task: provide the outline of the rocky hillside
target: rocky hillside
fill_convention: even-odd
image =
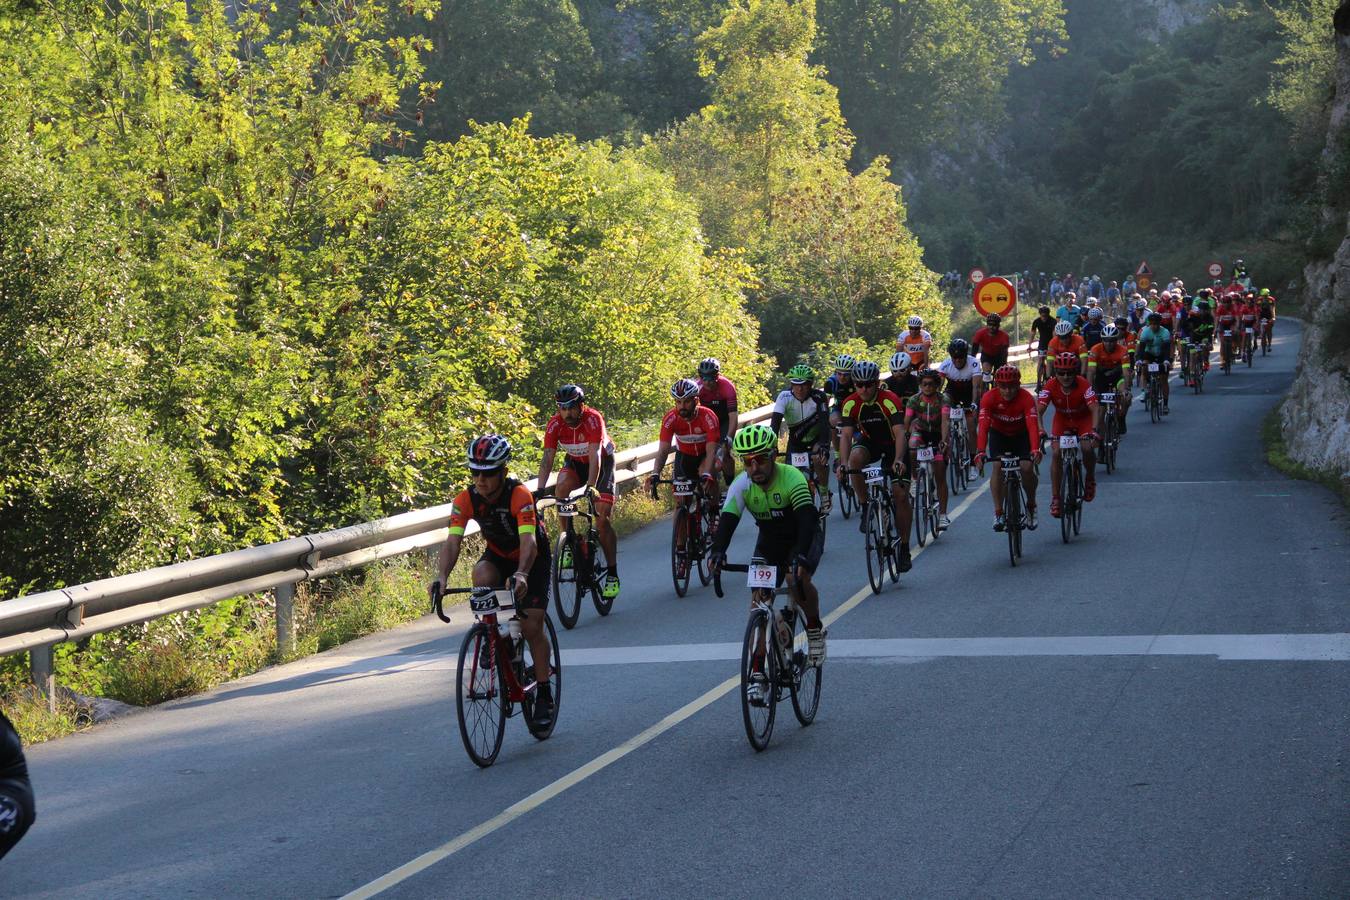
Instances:
[[[1341,188],[1327,190],[1328,203],[1322,214],[1330,223],[1338,223],[1344,237],[1332,258],[1311,262],[1305,270],[1304,315],[1308,325],[1295,383],[1283,410],[1283,433],[1291,456],[1306,465],[1339,474],[1342,479],[1350,479],[1350,194],[1342,183]],[[1337,47],[1336,91],[1331,113],[1324,161],[1328,179],[1347,179],[1345,161],[1350,145],[1350,0],[1344,0],[1334,16]]]

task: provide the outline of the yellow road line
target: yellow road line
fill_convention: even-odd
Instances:
[[[724,681],[628,740],[517,802],[490,819],[344,896],[341,900],[363,900],[374,896],[408,879],[498,830],[623,758],[694,715],[727,694],[740,684],[739,674]],[[865,586],[822,619],[827,626],[840,618],[872,594],[870,586]],[[967,496],[949,516],[953,520],[962,515],[976,499],[989,489],[987,480],[981,487]],[[926,547],[914,550],[911,557],[917,557]]]

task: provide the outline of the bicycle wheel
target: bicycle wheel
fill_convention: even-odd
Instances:
[[[1016,480],[1005,476],[1004,485],[1005,498],[1004,503],[1005,531],[1007,535],[1011,565],[1017,566],[1017,559],[1020,555],[1021,503],[1021,491]]]
[[[938,483],[930,467],[925,474],[928,484],[928,492],[930,504],[927,515],[927,522],[932,540],[936,542],[940,535],[940,504],[938,492]]]
[[[898,583],[900,573],[898,563],[898,551],[897,544],[899,536],[896,520],[893,499],[888,498],[889,502],[884,506],[882,518],[883,532],[886,537],[884,545],[886,565],[892,583]]]
[[[522,712],[528,731],[538,740],[545,740],[552,734],[557,722],[561,701],[561,666],[559,648],[556,632],[550,618],[545,613],[544,624],[550,648],[550,668],[551,672],[549,681],[553,702],[553,716],[545,726],[539,726],[534,720],[534,691],[527,691],[525,699],[522,703]],[[534,680],[534,668],[532,655],[528,642],[525,642],[521,680],[523,685]]]
[[[768,745],[774,724],[778,673],[777,668],[777,654],[769,650],[768,641],[773,639],[769,634],[769,617],[761,608],[752,612],[746,628],[741,661],[741,680],[740,691],[744,725],[749,742],[756,751],[763,751]],[[750,690],[757,674],[761,680],[762,700],[751,701]],[[755,673],[754,660],[759,647],[765,648],[760,672]]]
[[[595,564],[600,552],[598,535],[593,528],[587,535],[586,542],[587,551],[586,556],[588,563],[586,570],[587,574],[586,589],[590,593],[593,605],[599,615],[603,617],[609,615],[613,607],[614,599],[604,597],[599,581],[595,573]]]
[[[462,741],[471,760],[477,765],[485,768],[493,764],[501,748],[508,702],[499,675],[499,665],[494,657],[490,666],[479,667],[480,649],[486,641],[490,647],[497,637],[487,625],[478,622],[464,634],[457,663],[456,711]],[[496,657],[495,645],[490,655]]]
[[[790,663],[790,695],[794,712],[801,725],[806,726],[812,723],[818,709],[821,686],[822,668],[810,664],[805,632],[805,618],[799,610],[793,613],[793,638],[789,648]]]
[[[868,518],[865,536],[865,557],[870,585],[875,595],[881,593],[884,587],[885,569],[885,532],[880,502],[875,495],[866,512]]]
[[[577,555],[575,551],[575,538],[570,532],[564,532],[560,538],[557,549],[552,561],[551,576],[554,605],[560,621],[566,629],[573,629],[578,622],[582,596],[585,590],[577,578]],[[561,567],[565,550],[572,557],[573,565],[566,568]]]
[[[1114,447],[1116,435],[1115,407],[1109,407],[1103,417],[1103,431],[1101,443],[1099,449],[1099,461],[1105,464],[1107,474],[1111,474],[1115,469]]]
[[[700,584],[705,587],[711,580],[711,575],[706,556],[711,543],[717,514],[710,504],[705,502],[700,518],[698,539],[695,547],[696,563]]]
[[[1074,468],[1074,479],[1075,501],[1072,508],[1072,527],[1073,533],[1076,537],[1080,532],[1084,503],[1082,499],[1083,495],[1084,473],[1081,461],[1076,461]]]
[[[1061,465],[1060,486],[1061,514],[1060,518],[1062,539],[1064,543],[1069,543],[1071,536],[1072,529],[1071,516],[1071,508],[1074,501],[1071,464],[1062,460]]]
[[[852,490],[851,483],[848,476],[842,475],[838,477],[838,491],[840,502],[840,508],[842,517],[846,520],[850,518],[857,501],[857,499]]]
[[[1252,367],[1254,356],[1253,348],[1250,342],[1249,342],[1244,345],[1244,356],[1245,362],[1248,368]]]
[[[927,483],[922,470],[914,475],[913,481],[915,488],[915,493],[912,504],[912,517],[916,540],[920,548],[927,542],[927,529],[924,517],[927,506]]]
[[[960,431],[954,431],[951,436],[951,448],[948,460],[947,472],[949,489],[952,494],[959,494],[961,489],[961,482],[960,471],[965,467],[958,463],[964,459],[964,444]]]
[[[687,556],[688,536],[691,528],[688,511],[682,505],[675,510],[672,532],[671,553],[671,571],[676,595],[683,598],[687,593],[690,577],[690,568],[693,563]],[[683,541],[680,536],[682,532],[686,535]]]
[[[1012,532],[1014,546],[1010,549],[1015,553],[1016,558],[1020,559],[1023,554],[1023,549],[1022,538],[1024,529],[1023,525],[1025,518],[1025,510],[1024,496],[1021,485],[1019,480],[1016,486],[1016,490],[1018,498],[1019,517],[1015,526]]]

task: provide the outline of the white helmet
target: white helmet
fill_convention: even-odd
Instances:
[[[1119,338],[1119,328],[1113,323],[1108,323],[1103,329],[1101,333],[1101,338],[1104,340],[1115,340]]]
[[[910,369],[912,362],[910,355],[902,351],[898,351],[891,356],[889,363],[889,368],[892,373],[905,373]]]
[[[907,327],[912,328],[923,328],[923,321],[921,317],[917,315],[913,315],[908,318],[907,323]]]
[[[1093,307],[1088,310],[1088,318],[1094,320],[1102,318],[1102,309],[1095,307]]]
[[[1072,334],[1074,328],[1073,324],[1066,320],[1062,320],[1057,323],[1054,329],[1054,335],[1062,337]]]

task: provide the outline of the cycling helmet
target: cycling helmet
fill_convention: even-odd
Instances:
[[[1063,372],[1068,371],[1077,372],[1079,365],[1079,359],[1073,352],[1065,351],[1060,353],[1055,357],[1054,368],[1056,372]]]
[[[1073,324],[1066,320],[1062,320],[1057,323],[1054,329],[1054,335],[1062,337],[1072,334],[1073,330]]]
[[[583,389],[578,385],[569,383],[559,387],[555,393],[555,401],[560,408],[570,408],[581,403],[585,397]]]
[[[814,374],[812,370],[808,365],[802,364],[798,364],[790,368],[787,375],[789,382],[793,384],[810,384],[814,379]]]
[[[855,382],[859,382],[864,383],[878,380],[879,376],[879,368],[876,363],[864,360],[859,360],[854,365],[852,369],[852,376]]]
[[[511,444],[499,434],[487,434],[471,440],[467,453],[467,464],[471,471],[491,471],[505,467],[511,456]]]
[[[1155,322],[1160,322],[1162,317],[1158,312],[1150,312],[1146,319],[1151,323]]]
[[[994,382],[1000,384],[1006,384],[1019,385],[1021,377],[1020,371],[1017,367],[1010,365],[1002,365],[994,372]]]
[[[1098,307],[1098,302],[1097,298],[1093,297],[1089,297],[1086,301],[1086,306],[1091,309]]]
[[[733,439],[733,450],[736,454],[744,456],[761,453],[775,449],[777,445],[777,436],[773,430],[764,424],[753,424],[738,430]]]
[[[951,357],[966,357],[969,352],[969,345],[967,341],[963,339],[958,338],[952,340],[947,347],[947,351]]]
[[[677,401],[681,401],[698,395],[700,387],[693,379],[683,378],[677,381],[673,384],[670,392],[672,397]]]
[[[915,328],[923,328],[923,321],[921,317],[916,315],[908,317],[907,323],[907,327],[912,329]]]
[[[917,373],[917,381],[921,384],[927,379],[932,379],[941,384],[941,375],[936,369],[930,368],[925,368]]]
[[[710,357],[702,360],[698,366],[698,373],[701,378],[709,379],[717,377],[720,373],[720,362],[715,358]]]
[[[1113,341],[1119,339],[1120,335],[1120,329],[1114,324],[1107,324],[1103,329],[1100,336],[1103,341]]]
[[[1096,320],[1102,318],[1103,314],[1101,309],[1097,307],[1093,307],[1088,310],[1088,316],[1090,320]]]
[[[889,363],[889,368],[892,373],[904,373],[909,371],[912,361],[908,353],[902,351],[898,351],[891,356]]]
[[[854,357],[845,353],[838,356],[835,361],[835,370],[838,372],[844,372],[851,373],[856,361]]]
[[[1075,291],[1066,291],[1064,295],[1066,300],[1072,301],[1076,301],[1077,297]]]
[[[1270,290],[1263,288],[1259,294],[1262,298],[1270,295]]]
[[[991,313],[986,317],[985,321],[987,325],[994,326],[1001,325],[1002,317],[996,313]]]

